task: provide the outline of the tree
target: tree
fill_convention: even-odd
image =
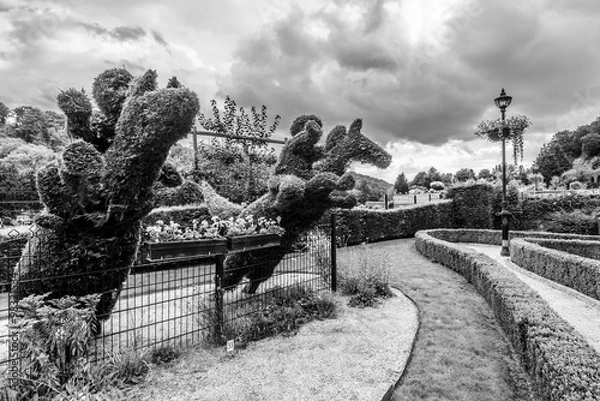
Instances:
[[[36,107],[28,106],[21,106],[14,109],[16,120],[14,125],[12,128],[12,136],[22,139],[26,142],[31,143],[47,143],[50,138],[48,129],[49,125],[47,120],[42,110]]]
[[[211,100],[211,105],[213,117],[208,119],[201,111],[198,116],[199,124],[208,131],[212,131],[229,136],[242,136],[249,139],[243,139],[227,138],[225,143],[241,148],[247,154],[261,153],[268,148],[268,144],[260,139],[269,139],[278,127],[281,117],[277,114],[272,124],[268,127],[267,107],[263,105],[259,114],[255,106],[250,107],[251,115],[248,115],[246,111],[243,107],[237,108],[236,102],[226,95],[224,105],[223,118],[218,108],[216,100]]]
[[[267,142],[259,140],[270,138],[279,124],[280,116],[276,116],[271,126],[267,129],[268,122],[267,109],[263,104],[260,115],[254,106],[251,107],[252,122],[242,106],[237,110],[236,102],[226,95],[223,115],[222,119],[215,100],[211,100],[213,118],[208,118],[200,112],[197,119],[205,129],[226,135],[226,139],[213,138],[208,144],[204,144],[198,148],[196,168],[191,175],[196,182],[205,181],[215,189],[218,194],[236,203],[249,203],[255,200],[267,191],[267,181],[269,177],[271,168],[277,160],[274,149],[269,147]],[[241,136],[248,139],[233,138],[232,136]]]
[[[471,180],[475,178],[475,174],[473,170],[471,169],[466,168],[462,168],[455,173],[455,179],[460,182],[465,182],[469,180]]]
[[[477,176],[478,179],[484,180],[488,181],[493,179],[494,177],[490,171],[489,169],[484,169],[480,170]]]
[[[431,167],[428,172],[428,178],[430,182],[430,183],[434,181],[442,181],[442,179],[441,175],[437,169],[433,167]]]
[[[550,141],[550,143],[544,144],[534,162],[535,169],[544,177],[544,181],[548,184],[553,176],[560,176],[565,172],[571,169],[573,160],[572,153],[566,152],[564,148],[556,141]]]
[[[423,171],[418,173],[417,173],[409,185],[412,186],[421,186],[427,188],[429,188],[431,181],[427,172]]]
[[[583,155],[587,158],[591,158],[600,154],[600,134],[591,132],[583,137],[581,140],[582,144],[581,150]]]
[[[402,171],[402,173],[398,175],[395,182],[394,187],[395,192],[399,194],[403,194],[408,193],[409,189],[409,187],[408,182],[404,173]]]
[[[6,120],[10,112],[10,109],[2,102],[0,102],[0,126],[4,125],[6,122]]]

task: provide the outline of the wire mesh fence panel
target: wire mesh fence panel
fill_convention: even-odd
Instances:
[[[98,362],[117,353],[132,349],[152,351],[165,346],[183,348],[204,342],[221,343],[236,336],[269,301],[281,291],[300,286],[314,292],[329,291],[331,283],[331,241],[330,226],[326,225],[312,230],[302,237],[291,250],[284,251],[280,246],[260,249],[257,258],[254,251],[230,252],[219,256],[184,258],[150,262],[141,258],[132,266],[118,266],[100,271],[87,271],[76,274],[65,272],[59,276],[27,278],[20,273],[20,258],[28,259],[29,265],[33,265],[52,255],[41,255],[29,247],[47,240],[41,232],[30,230],[0,239],[0,265],[7,273],[1,282],[0,305],[0,364],[17,374],[23,365],[20,341],[16,329],[11,329],[10,323],[16,323],[21,315],[17,303],[29,288],[45,288],[53,294],[65,295],[74,294],[73,283],[78,285],[76,293],[95,294],[117,298],[109,315],[99,316],[94,338],[90,345],[90,362]],[[121,288],[102,292],[96,286],[105,275],[126,276]],[[227,258],[245,262],[239,265],[228,263]],[[227,280],[231,274],[239,274],[240,280]]]

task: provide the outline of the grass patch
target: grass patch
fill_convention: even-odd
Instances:
[[[508,342],[486,302],[462,276],[440,265],[431,263],[416,251],[413,240],[396,240],[370,244],[366,246],[375,254],[388,254],[393,263],[390,273],[390,284],[399,288],[414,300],[420,309],[421,325],[410,362],[399,386],[391,400],[450,400],[473,401],[522,400],[533,401],[527,376],[519,364]],[[339,250],[340,257],[347,250]]]

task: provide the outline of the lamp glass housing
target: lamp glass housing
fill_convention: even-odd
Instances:
[[[503,88],[499,97],[495,98],[494,102],[495,102],[496,106],[502,110],[507,108],[510,104],[512,100],[511,96],[506,95],[504,88]]]

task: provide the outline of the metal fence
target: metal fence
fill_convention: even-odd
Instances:
[[[151,262],[141,257],[132,268],[125,266],[112,269],[115,274],[131,269],[123,286],[116,304],[109,318],[100,322],[101,328],[92,345],[91,361],[98,361],[115,352],[133,348],[137,350],[150,350],[165,346],[185,347],[202,342],[215,335],[215,327],[221,336],[234,335],[228,328],[237,324],[256,311],[278,291],[298,285],[308,287],[316,292],[335,290],[335,244],[332,240],[335,236],[335,216],[329,224],[318,227],[306,234],[297,244],[294,250],[286,254],[277,264],[271,277],[260,284],[255,294],[249,294],[242,291],[244,284],[227,287],[223,287],[223,255]],[[19,372],[23,363],[20,359],[19,342],[9,324],[18,320],[17,298],[11,291],[23,284],[12,271],[19,268],[19,257],[31,257],[33,250],[27,248],[36,233],[27,229],[20,232],[15,230],[0,236],[0,267],[5,273],[0,280],[0,367],[4,366],[12,372]],[[74,275],[66,275],[62,277],[52,277],[53,282],[72,279]],[[100,272],[87,272],[80,274],[82,279],[95,276]],[[89,293],[94,293],[94,288],[89,288]]]

